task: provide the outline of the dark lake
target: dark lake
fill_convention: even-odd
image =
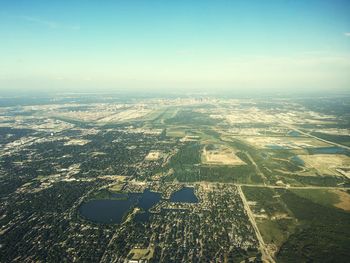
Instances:
[[[141,213],[137,213],[135,216],[134,220],[137,222],[144,222],[148,221],[151,214],[148,210],[159,202],[161,198],[161,194],[160,193],[152,192],[147,189],[146,189],[139,200],[137,206],[143,210]]]
[[[154,205],[159,202],[162,194],[158,193],[152,192],[147,189],[142,193],[114,194],[112,194],[112,198],[121,199],[119,200],[111,200],[107,199],[95,200],[91,200],[85,203],[80,206],[79,211],[82,216],[88,220],[93,221],[99,223],[121,223],[124,215],[125,215],[129,212],[131,208],[135,206],[141,208],[144,212],[136,215],[135,220],[140,221],[147,221],[149,217],[149,213],[148,210]]]
[[[198,198],[195,196],[193,187],[185,187],[178,191],[177,191],[171,195],[170,200],[171,202],[175,202],[192,203],[198,203]]]
[[[303,166],[305,165],[304,161],[298,156],[294,156],[291,158],[292,162],[293,162],[298,165]]]

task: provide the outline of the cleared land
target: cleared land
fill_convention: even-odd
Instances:
[[[90,140],[78,139],[73,139],[71,140],[70,140],[64,143],[64,145],[77,145],[82,146],[90,142]]]
[[[105,117],[97,121],[100,122],[104,123],[113,122],[126,121],[143,117],[150,113],[151,111],[150,109],[141,108],[137,109],[133,109],[125,110],[121,112]]]
[[[335,206],[342,209],[346,211],[350,211],[350,194],[344,191],[339,190],[335,190],[332,192],[334,192],[338,195],[339,201],[339,202],[335,204]]]
[[[322,175],[333,175],[340,176],[345,175],[337,170],[341,169],[342,171],[350,168],[350,157],[340,154],[317,154],[315,155],[299,155],[299,159],[300,157],[305,163],[307,167],[314,168],[319,171]]]
[[[175,129],[167,129],[166,134],[169,137],[179,137],[179,138],[187,136],[186,135],[185,130]]]
[[[161,153],[158,151],[150,151],[146,157],[145,156],[145,160],[150,161],[158,160],[161,156]]]
[[[239,158],[232,149],[222,146],[205,146],[202,153],[202,162],[203,164],[212,165],[228,165],[232,166],[241,165],[245,165],[246,163]]]
[[[128,262],[148,262],[153,256],[154,252],[154,248],[150,247],[151,248],[135,248],[131,249],[128,256],[127,257],[131,261],[125,261]]]

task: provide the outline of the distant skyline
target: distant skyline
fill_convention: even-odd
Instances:
[[[32,90],[79,91],[157,90],[168,91],[182,90],[189,91],[265,91],[350,91],[350,1],[331,0],[327,1],[317,0],[234,1],[206,0],[142,1],[131,0],[125,1],[32,1],[0,0],[0,91],[28,91]]]

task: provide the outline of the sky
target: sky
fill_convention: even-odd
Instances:
[[[54,90],[62,91],[151,90],[174,91],[178,90],[211,91],[227,90],[232,91],[247,90],[260,92],[267,91],[350,91],[350,0],[272,0],[268,1],[254,0],[235,1],[231,0],[168,0],[113,0],[100,1],[86,0],[53,1],[15,0],[0,0],[0,93],[8,90],[20,93],[27,90],[49,91]]]

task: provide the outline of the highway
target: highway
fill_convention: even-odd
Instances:
[[[309,137],[313,138],[326,143],[339,147],[349,150],[350,150],[350,147],[345,145],[340,144],[330,141],[326,140],[310,134],[299,129],[285,123],[284,122],[284,126],[306,136]]]

